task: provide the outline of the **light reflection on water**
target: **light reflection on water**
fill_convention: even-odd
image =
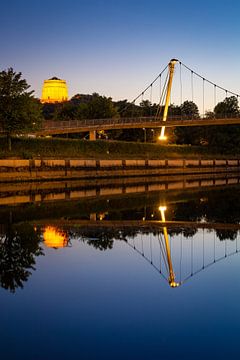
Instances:
[[[46,207],[23,206],[19,208],[2,209],[2,218],[6,219],[0,235],[0,304],[1,308],[0,355],[2,359],[67,359],[71,358],[94,359],[147,359],[238,358],[237,344],[240,328],[240,281],[239,234],[238,227],[240,216],[238,201],[240,190],[235,188],[228,191],[197,193],[189,198],[183,193],[166,196],[164,201],[158,196],[150,198],[120,198],[116,201],[93,203],[87,207],[78,202]],[[163,222],[158,226],[151,225],[151,221]],[[197,228],[198,221],[203,227],[206,223],[206,228]],[[184,220],[193,224],[184,227]],[[140,220],[142,225],[136,226]],[[112,227],[114,220],[117,225]]]

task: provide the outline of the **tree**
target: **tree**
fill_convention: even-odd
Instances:
[[[101,96],[97,94],[93,94],[93,98],[92,99],[88,104],[88,118],[91,119],[96,119],[103,118],[101,119],[108,118],[117,117],[118,115],[117,110],[114,105],[111,98],[109,97]]]
[[[216,105],[214,109],[215,117],[225,117],[230,116],[239,115],[239,111],[238,100],[235,96],[230,96],[232,97],[227,97],[223,100],[225,101],[220,102]]]
[[[224,152],[229,151],[234,151],[239,148],[240,138],[240,125],[225,125],[223,126],[210,126],[205,128],[206,135],[206,139],[209,145],[212,146],[218,147],[220,151]],[[219,118],[228,117],[239,116],[240,112],[239,113],[238,99],[233,96],[226,98],[221,102],[220,102],[215,106],[213,115],[211,114],[212,118]]]
[[[191,119],[195,119],[199,118],[199,110],[197,106],[194,102],[190,101],[185,101],[180,107],[181,115],[184,117],[189,117]]]
[[[21,78],[23,74],[14,72],[13,67],[0,72],[0,121],[2,129],[7,136],[8,140],[8,148],[11,152],[11,135],[18,133],[23,133],[37,129],[40,126],[42,118],[41,107],[40,103],[32,95],[34,91],[28,91],[30,85],[28,85],[26,80]]]
[[[202,127],[194,126],[195,127],[188,126],[190,127],[176,127],[174,132],[176,137],[176,143],[179,144],[184,144],[199,145],[203,141],[204,133]],[[199,111],[197,106],[194,102],[190,101],[185,101],[180,107],[180,115],[187,120],[198,119],[199,117]]]

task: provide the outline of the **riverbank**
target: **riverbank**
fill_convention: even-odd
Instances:
[[[8,152],[6,138],[0,136],[0,159],[40,159],[44,158],[57,159],[94,159],[98,160],[113,159],[181,159],[185,158],[197,159],[202,158],[207,159],[236,158],[240,158],[240,154],[232,153],[227,154],[220,149],[208,148],[207,146],[165,145],[150,143],[110,141],[102,140],[93,141],[72,139],[46,138],[24,138],[16,137],[12,139],[12,151]]]
[[[136,177],[147,176],[156,176],[196,174],[208,174],[231,173],[239,174],[240,168],[240,159],[177,159],[147,159],[143,160],[139,159],[126,159],[122,160],[116,159],[99,160],[87,159],[15,159],[0,159],[0,182],[33,181],[58,180],[104,178]]]

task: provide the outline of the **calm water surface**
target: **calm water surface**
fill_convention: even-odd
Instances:
[[[1,206],[0,265],[0,303],[1,307],[0,350],[1,359],[151,359],[235,359],[239,357],[238,341],[240,333],[240,252],[239,230],[227,224],[238,224],[240,219],[240,186],[223,186],[191,191],[177,190],[149,193],[130,194],[63,201],[37,202]],[[192,225],[177,224],[161,227],[138,225],[134,221],[163,220],[163,216],[168,221],[189,221]],[[196,222],[212,224],[209,228],[197,228]]]

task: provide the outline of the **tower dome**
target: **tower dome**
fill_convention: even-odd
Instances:
[[[52,77],[51,79],[45,80],[44,81],[42,92],[41,102],[44,103],[50,103],[63,102],[68,100],[68,93],[66,81],[58,78],[56,77]]]

